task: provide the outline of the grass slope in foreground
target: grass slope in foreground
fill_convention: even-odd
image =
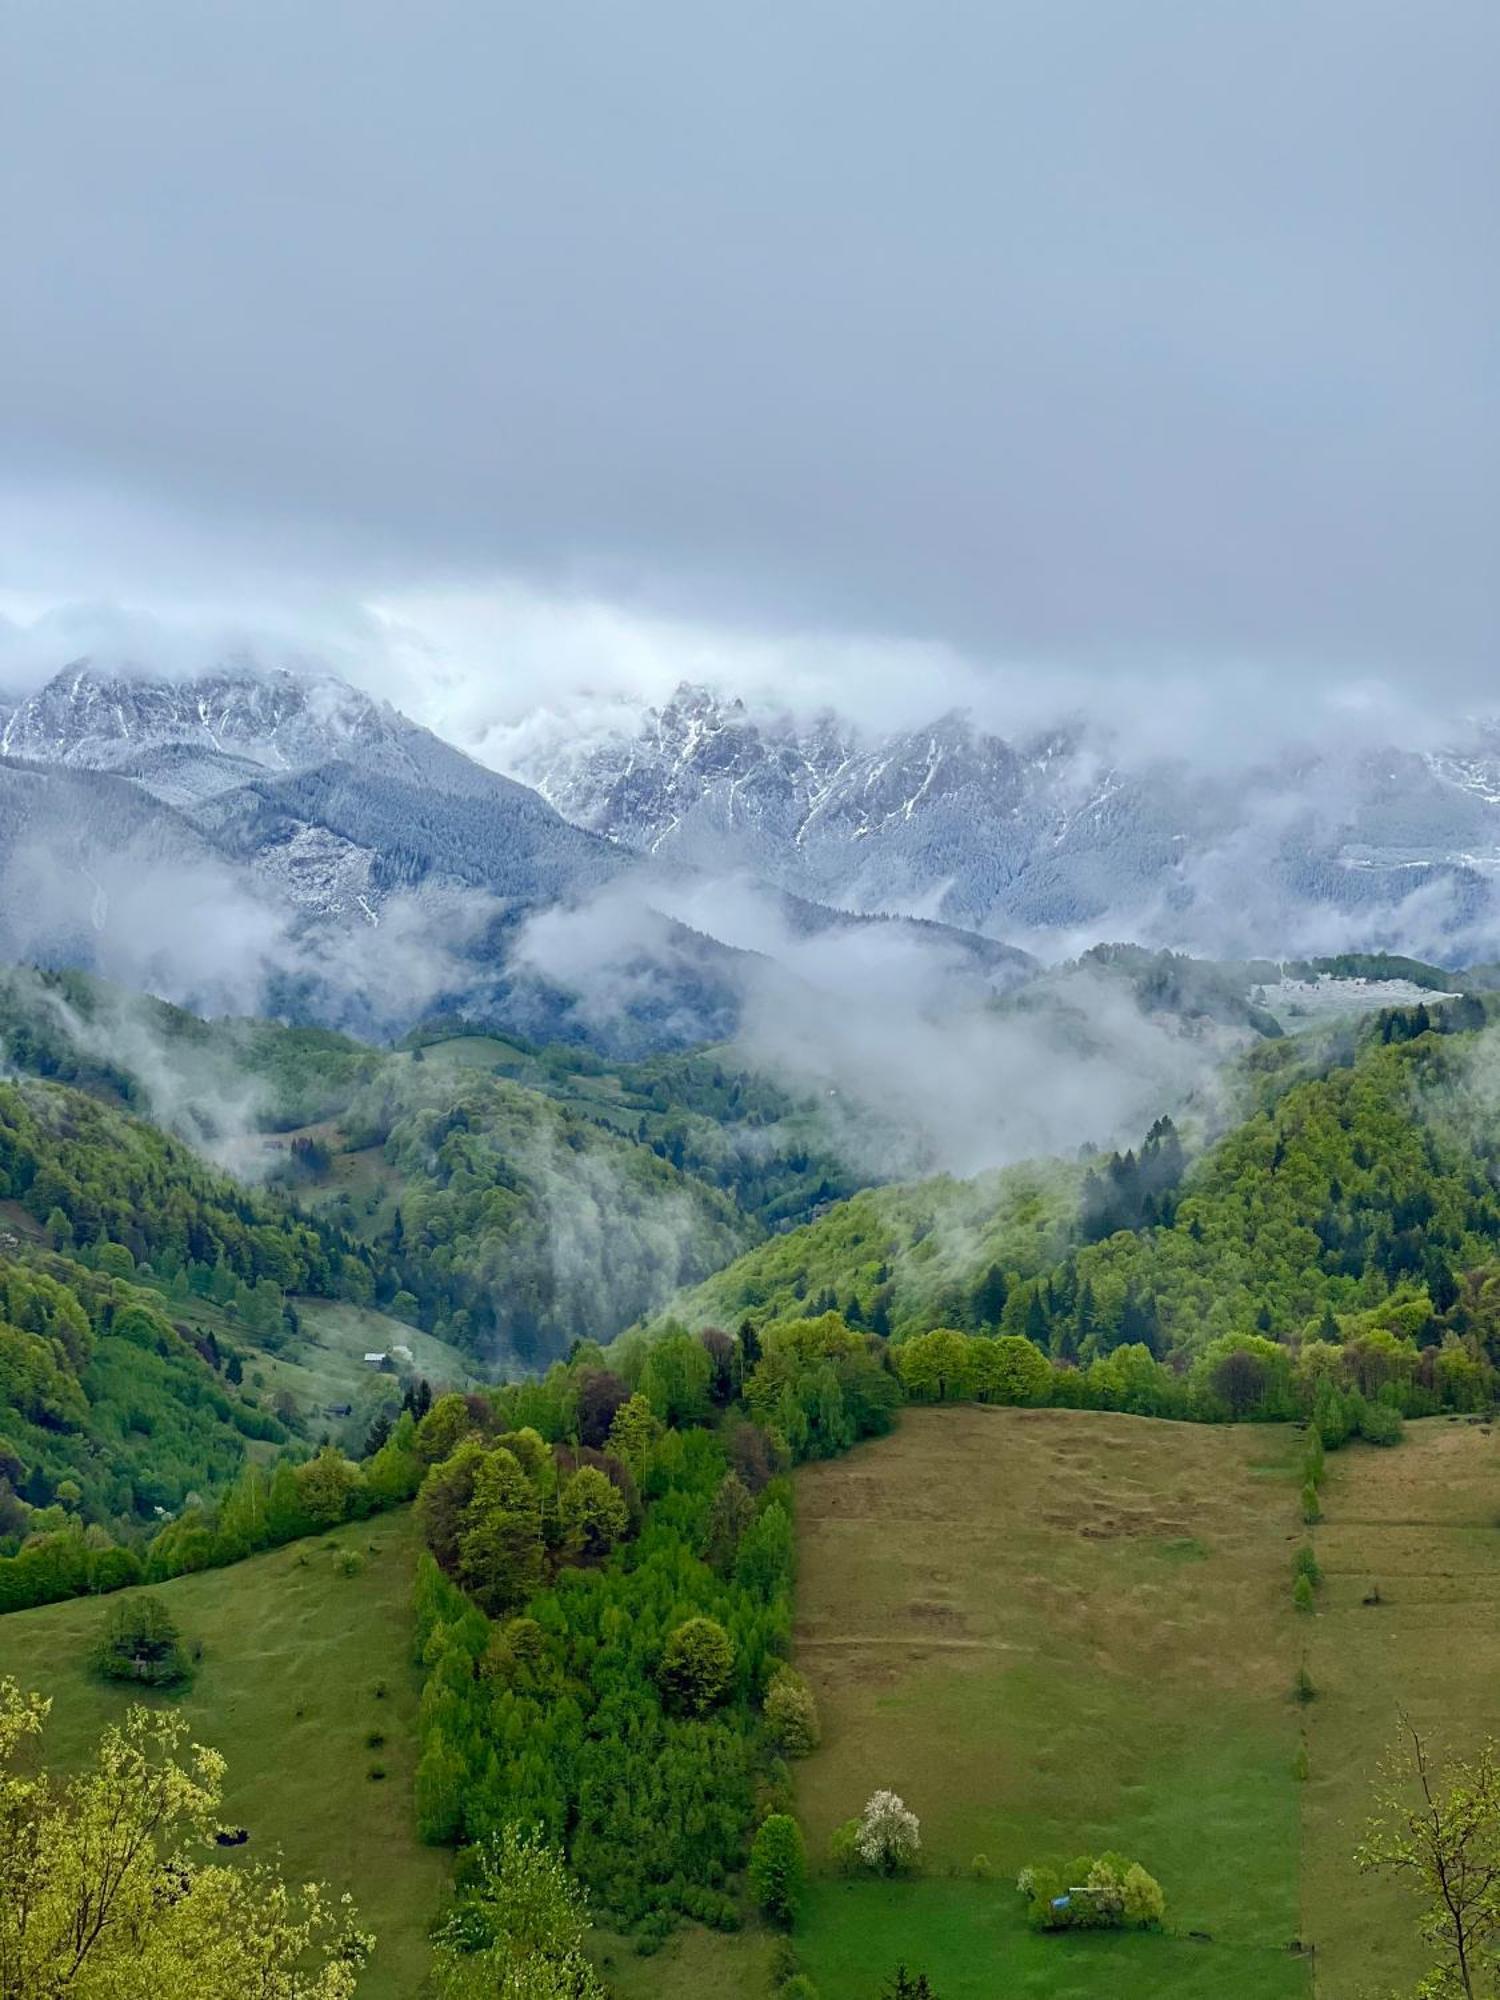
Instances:
[[[1430,1966],[1415,1938],[1416,1899],[1390,1878],[1355,1878],[1349,1856],[1364,1831],[1381,1756],[1398,1738],[1398,1708],[1406,1710],[1437,1754],[1472,1755],[1484,1738],[1500,1733],[1500,1431],[1481,1421],[1432,1419],[1408,1426],[1406,1442],[1395,1452],[1342,1452],[1330,1457],[1323,1495],[1324,1521],[1310,1533],[1325,1578],[1313,1617],[1302,1622],[1309,1671],[1320,1695],[1305,1711],[1310,1778],[1304,1789],[1304,1926],[1318,1945],[1318,2000],[1362,2000],[1366,1994],[1409,1989]]]
[[[797,1945],[824,2000],[864,2000],[900,1959],[927,1972],[942,2000],[993,2000],[994,1994],[1152,2000],[1230,1992],[1239,2000],[1281,2000],[1310,1993],[1310,1964],[1287,1950],[1299,1934],[1299,1789],[1292,1775],[1300,1715],[1290,1695],[1299,1639],[1290,1600],[1290,1560],[1297,1541],[1295,1434],[1286,1428],[1194,1426],[1091,1413],[969,1408],[908,1410],[893,1437],[799,1473],[798,1663],[814,1680],[824,1718],[824,1746],[798,1770],[799,1805],[817,1872]],[[1137,1857],[1165,1885],[1170,1929],[1209,1936],[1032,1935],[1012,1883],[1023,1863],[1104,1848]],[[821,1863],[831,1831],[881,1785],[894,1787],[922,1818],[925,1872],[911,1882],[845,1881]],[[972,1878],[976,1853],[993,1864],[994,1881]]]
[[[205,1652],[192,1688],[170,1703],[187,1716],[194,1738],[218,1748],[228,1759],[225,1819],[250,1831],[247,1858],[282,1850],[289,1880],[326,1880],[336,1892],[350,1891],[378,1946],[360,1985],[361,2000],[412,2000],[428,1963],[427,1926],[442,1902],[450,1861],[416,1842],[411,1802],[418,1681],[411,1659],[411,1588],[417,1541],[409,1511],[347,1526],[220,1570],[182,1577],[158,1586],[189,1644],[201,1638]],[[0,1617],[0,1673],[54,1698],[46,1739],[46,1759],[59,1771],[79,1761],[133,1695],[89,1676],[85,1658],[108,1607],[101,1599],[81,1599]],[[349,1548],[364,1558],[358,1575],[341,1575],[336,1552]]]

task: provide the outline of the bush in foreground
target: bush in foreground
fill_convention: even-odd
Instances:
[[[91,1656],[92,1669],[102,1678],[159,1689],[185,1686],[192,1678],[192,1666],[182,1646],[179,1629],[161,1596],[149,1592],[119,1602],[109,1608]]]
[[[1052,1931],[1070,1929],[1159,1929],[1165,1916],[1165,1897],[1158,1882],[1139,1864],[1113,1852],[1096,1856],[1082,1855],[1060,1869],[1044,1865],[1024,1869],[1017,1881],[1018,1890],[1028,1901],[1028,1918],[1034,1928]]]

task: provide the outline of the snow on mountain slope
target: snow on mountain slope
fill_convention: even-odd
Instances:
[[[708,869],[747,865],[791,891],[854,909],[934,915],[961,925],[988,924],[1001,913],[1015,923],[1045,925],[1083,918],[1115,889],[1112,882],[1090,885],[1091,857],[1104,855],[1107,874],[1125,834],[1135,845],[1129,868],[1161,870],[1174,859],[1174,833],[1121,773],[1109,769],[1076,730],[1059,730],[1017,746],[978,731],[960,714],[866,745],[851,726],[826,715],[801,732],[785,719],[753,720],[739,701],[722,702],[706,688],[683,686],[663,709],[644,712],[638,731],[579,746],[562,737],[512,767],[571,819],[638,848]],[[1059,877],[1058,855],[1071,857],[1072,888]]]
[[[179,998],[242,1006],[263,971],[286,1007],[305,1016],[389,1027],[436,999],[480,1007],[537,1037],[576,1032],[634,1052],[732,1033],[750,968],[819,936],[838,949],[863,925],[866,950],[883,963],[902,951],[929,954],[946,984],[982,1000],[1028,976],[1032,961],[1000,944],[933,924],[846,917],[801,898],[766,898],[736,853],[734,902],[674,858],[655,861],[566,818],[530,787],[477,763],[396,712],[323,673],[307,677],[239,662],[186,681],[72,664],[11,714],[0,755],[0,951],[8,936],[40,960],[97,965]],[[527,925],[542,912],[557,912],[549,957]]]
[[[523,905],[588,892],[632,860],[566,821],[526,786],[485,768],[397,712],[323,671],[301,674],[240,659],[185,681],[72,664],[15,708],[0,735],[0,757],[77,773],[105,773],[176,812],[222,854],[248,869],[271,894],[306,915],[375,922],[388,895],[437,887],[487,890]]]
[[[784,717],[751,715],[743,703],[685,684],[662,709],[644,709],[635,728],[582,740],[566,726],[522,731],[513,770],[572,820],[644,851],[705,869],[748,868],[789,891],[854,910],[921,913],[1001,936],[1040,931],[1123,937],[1225,954],[1319,947],[1319,939],[1436,948],[1445,937],[1487,938],[1496,925],[1492,882],[1500,870],[1500,732],[1476,727],[1465,747],[1432,755],[1385,749],[1280,756],[1206,772],[1168,759],[1126,761],[1079,723],[1011,743],[957,714],[870,742],[833,715],[800,728]]]
[[[121,771],[150,791],[182,803],[243,782],[247,769],[288,774],[339,759],[414,783],[464,789],[484,781],[477,765],[403,716],[324,671],[301,674],[239,660],[183,682],[95,669],[86,661],[70,665],[12,711],[0,735],[0,755],[85,769]]]

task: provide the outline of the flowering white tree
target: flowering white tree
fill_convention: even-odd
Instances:
[[[918,1818],[892,1790],[882,1789],[872,1795],[859,1819],[856,1846],[861,1861],[884,1874],[896,1873],[915,1865],[920,1849],[920,1830]]]

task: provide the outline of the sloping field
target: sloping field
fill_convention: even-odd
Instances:
[[[228,1760],[225,1820],[249,1829],[248,1857],[265,1858],[280,1848],[291,1880],[322,1879],[352,1895],[378,1947],[360,1986],[361,2000],[413,2000],[428,1962],[427,1927],[445,1899],[450,1857],[417,1843],[411,1801],[419,1675],[411,1660],[410,1598],[417,1539],[409,1511],[339,1528],[323,1540],[299,1542],[232,1567],[176,1579],[158,1587],[188,1642],[204,1641],[204,1657],[191,1690],[170,1702],[190,1721],[193,1737],[222,1751]],[[103,1728],[129,1705],[130,1691],[102,1684],[87,1674],[86,1654],[105,1615],[104,1601],[85,1598],[0,1617],[0,1672],[54,1698],[44,1746],[47,1762],[60,1770],[85,1757]],[[359,1551],[364,1565],[354,1577],[341,1575],[336,1556],[344,1548]]]
[[[926,1971],[943,2000],[1034,1994],[1136,2000],[1219,1993],[1264,2000],[1309,1993],[1312,1962],[1292,1949],[1299,1936],[1299,1791],[1293,1772],[1301,1716],[1290,1691],[1302,1636],[1290,1604],[1290,1556],[1298,1541],[1295,1433],[1282,1429],[1197,1427],[1082,1412],[913,1408],[890,1440],[799,1473],[799,1662],[818,1688],[825,1744],[799,1768],[799,1803],[819,1873],[798,1948],[825,2000],[864,2000],[900,1960]],[[1138,1858],[1167,1888],[1172,1936],[1035,1936],[1027,1930],[1013,1878],[1026,1862],[1108,1847]],[[821,1864],[830,1833],[880,1785],[895,1788],[922,1819],[926,1869],[912,1882],[844,1881]],[[994,1880],[975,1879],[974,1857],[987,1856]]]
[[[1411,1987],[1419,1970],[1410,1902],[1398,1886],[1359,1877],[1351,1860],[1368,1816],[1375,1769],[1403,1705],[1440,1746],[1466,1750],[1500,1726],[1500,1433],[1469,1421],[1417,1423],[1397,1450],[1353,1449],[1331,1456],[1315,1544],[1326,1579],[1312,1617],[1290,1607],[1302,1440],[1290,1429],[1192,1426],[1077,1412],[913,1408],[892,1437],[799,1473],[798,1660],[817,1686],[826,1731],[820,1751],[795,1768],[815,1880],[795,1945],[823,2000],[873,2000],[899,1961],[927,1972],[941,2000],[1357,2000]],[[398,1514],[161,1588],[188,1637],[207,1641],[198,1681],[182,1703],[197,1735],[229,1756],[228,1817],[252,1830],[251,1855],[281,1847],[292,1875],[317,1874],[352,1892],[381,1943],[361,1994],[404,2000],[418,1991],[449,1861],[413,1840],[410,1800],[417,1679],[409,1658],[412,1523]],[[1033,1936],[1012,1883],[1023,1863],[1107,1846],[1137,1857],[1164,1883],[1170,1936]],[[81,1755],[123,1698],[87,1677],[84,1655],[105,1607],[87,1599],[0,1618],[0,1670],[56,1696],[48,1755],[62,1765]],[[731,1938],[685,1929],[652,1959],[604,1933],[594,1949],[623,2000],[769,2000],[773,1940],[754,1926]],[[824,1863],[829,1834],[883,1784],[898,1790],[922,1818],[925,1870],[910,1882],[848,1881]],[[1304,1660],[1319,1693],[1306,1708],[1292,1700],[1292,1678]],[[339,1575],[334,1547],[364,1554],[359,1575]],[[1312,1776],[1299,1784],[1293,1760],[1305,1739]]]
[[[1395,1885],[1355,1876],[1349,1858],[1364,1830],[1381,1755],[1398,1736],[1398,1710],[1404,1709],[1436,1749],[1467,1755],[1485,1736],[1500,1735],[1500,1432],[1479,1423],[1436,1419],[1408,1426],[1407,1440],[1395,1451],[1347,1451],[1329,1459],[1323,1521],[1311,1535],[1325,1579],[1316,1616],[1304,1621],[1308,1669],[1320,1695],[1306,1710],[1310,1779],[1304,1790],[1304,1925],[1317,1944],[1318,2000],[1362,2000],[1365,1994],[1409,1989],[1426,1966],[1414,1943],[1415,1904]]]

